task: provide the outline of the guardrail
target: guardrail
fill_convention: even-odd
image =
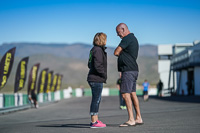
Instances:
[[[37,95],[38,102],[39,104],[44,103],[46,103],[56,101],[73,97],[91,96],[91,89],[85,89],[77,88],[75,89],[65,89],[54,92],[45,93],[41,93]],[[0,114],[2,110],[17,108],[20,108],[25,107],[30,108],[30,103],[28,99],[28,95],[26,94],[19,93],[11,94],[1,94],[0,92]],[[119,91],[118,89],[114,89],[104,88],[102,92],[102,96],[114,96],[119,95]],[[137,95],[143,95],[143,91],[141,90],[137,90]]]

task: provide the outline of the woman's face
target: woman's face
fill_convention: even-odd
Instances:
[[[105,39],[105,46],[107,42],[107,39]]]

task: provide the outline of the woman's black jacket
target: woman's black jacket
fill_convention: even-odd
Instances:
[[[92,82],[106,83],[107,77],[107,53],[105,51],[106,47],[103,47],[94,45],[94,46],[90,51],[90,53],[88,63],[88,68],[90,69],[88,74],[87,81]]]

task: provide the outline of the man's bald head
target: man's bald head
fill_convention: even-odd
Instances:
[[[121,38],[122,38],[128,35],[130,32],[127,25],[125,23],[121,23],[117,25],[116,29],[117,35]]]
[[[117,25],[117,28],[121,28],[128,29],[127,25],[125,23],[121,23]]]

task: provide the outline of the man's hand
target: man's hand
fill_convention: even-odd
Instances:
[[[123,50],[122,47],[119,46],[115,49],[114,54],[115,56],[119,56],[122,50]]]

